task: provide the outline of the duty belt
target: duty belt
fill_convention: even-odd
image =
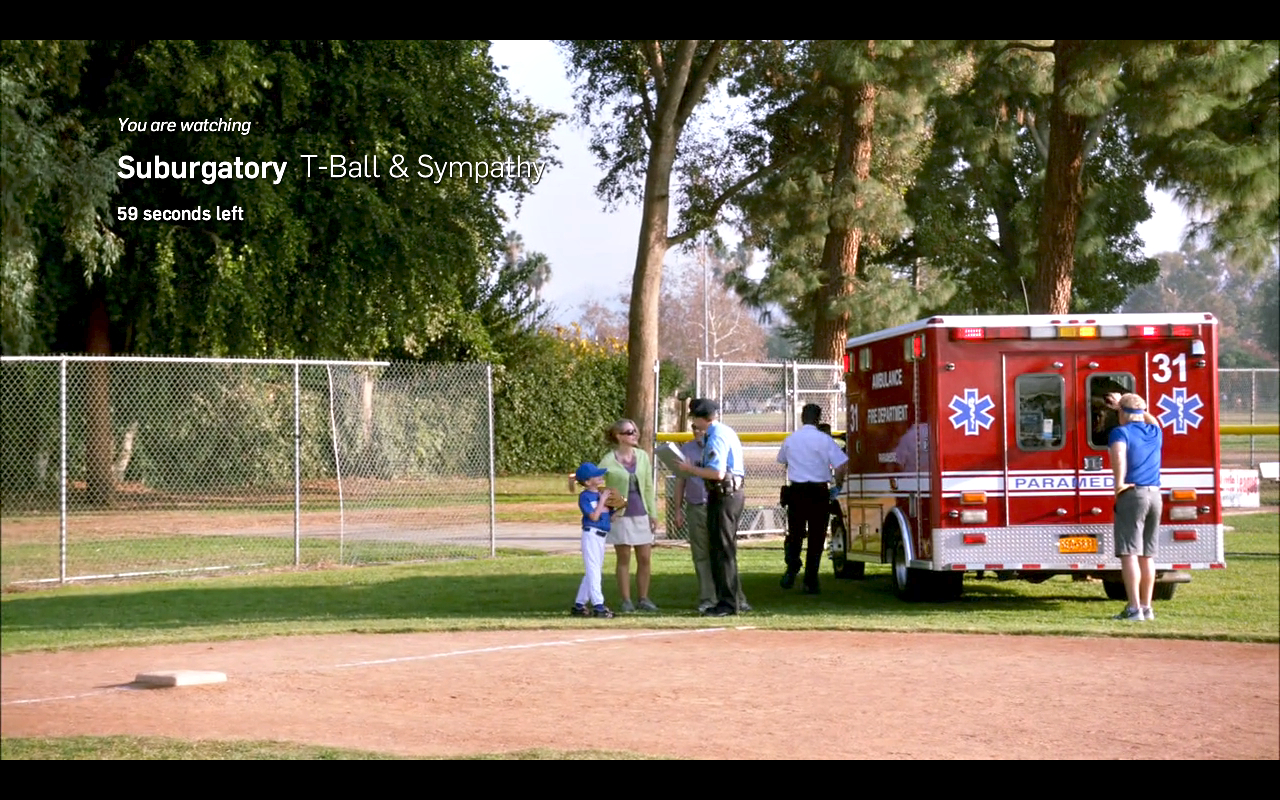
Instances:
[[[705,481],[708,491],[714,492],[721,495],[734,493],[742,489],[744,485],[744,476],[729,474],[724,480],[709,480]]]

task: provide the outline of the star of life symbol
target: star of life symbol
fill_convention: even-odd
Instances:
[[[1198,428],[1203,419],[1203,415],[1198,412],[1204,405],[1197,393],[1188,397],[1185,387],[1178,387],[1173,389],[1172,397],[1163,394],[1156,407],[1163,412],[1157,418],[1163,428],[1172,426],[1174,435],[1186,435],[1188,426]]]
[[[965,388],[963,399],[958,395],[954,395],[948,407],[955,412],[950,418],[953,427],[958,429],[963,427],[965,435],[979,435],[979,428],[989,429],[994,421],[994,417],[989,412],[994,406],[989,394],[979,398],[977,388]]]

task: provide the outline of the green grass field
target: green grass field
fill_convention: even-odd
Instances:
[[[235,639],[280,635],[534,628],[538,629],[687,628],[722,622],[702,618],[691,609],[696,584],[687,549],[665,546],[655,551],[653,597],[663,612],[595,621],[572,619],[565,612],[581,574],[578,558],[505,551],[501,558],[389,567],[334,568],[176,581],[87,586],[9,593],[0,598],[0,651],[7,655],[27,651]],[[740,619],[760,628],[1184,638],[1272,643],[1280,641],[1280,534],[1275,513],[1231,516],[1226,537],[1227,570],[1195,573],[1170,602],[1157,603],[1158,620],[1138,626],[1110,621],[1119,604],[1105,599],[1100,585],[1056,578],[1042,584],[969,580],[959,602],[907,604],[893,596],[885,567],[869,567],[865,581],[837,581],[827,574],[818,598],[781,590],[777,584],[782,556],[780,541],[747,543],[739,550],[744,589],[756,610]],[[2,759],[294,760],[387,759],[394,755],[272,742],[211,742],[115,736],[0,740]],[[638,757],[630,753],[537,751],[472,756],[478,759],[610,759]],[[606,563],[606,597],[613,596],[610,556]]]
[[[393,760],[401,757],[389,754],[267,741],[189,741],[152,737],[134,737],[122,736],[90,737],[8,738],[0,740],[0,760]],[[651,758],[630,753],[607,751],[560,751],[539,749],[506,753],[472,755],[461,760],[629,760]]]
[[[511,552],[498,558],[380,567],[348,567],[110,585],[82,585],[6,594],[0,602],[1,652],[148,644],[296,634],[530,628],[581,628],[584,623],[565,613],[582,573],[579,557]],[[1116,609],[1097,583],[1075,583],[1062,576],[1037,585],[1016,581],[968,580],[959,602],[907,604],[893,596],[885,566],[870,566],[865,581],[836,581],[828,573],[818,598],[780,590],[781,542],[747,543],[739,551],[744,590],[755,608],[749,622],[763,628],[961,632],[1007,634],[1124,635],[1280,642],[1280,543],[1274,514],[1231,516],[1226,541],[1228,569],[1196,572],[1170,602],[1159,603],[1157,624],[1119,627],[1108,619]],[[662,547],[655,550],[653,598],[665,611],[585,624],[603,627],[693,627],[710,624],[694,612],[695,580],[687,548]],[[606,598],[617,596],[610,580],[612,555],[605,562]]]

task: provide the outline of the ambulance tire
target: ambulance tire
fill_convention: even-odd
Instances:
[[[852,580],[862,579],[865,574],[865,563],[861,561],[848,559],[843,551],[838,553],[832,552],[832,559],[835,579]],[[844,548],[848,546],[846,531],[841,516],[833,516],[831,520],[831,539],[834,543],[838,539]]]
[[[835,578],[845,580],[855,580],[862,579],[865,575],[865,563],[858,560],[851,560],[842,555],[834,555],[832,559]]]
[[[895,592],[900,599],[911,602],[927,599],[926,585],[929,574],[921,570],[907,567],[906,551],[899,534],[894,534],[888,545],[887,554],[891,569],[891,580]]]

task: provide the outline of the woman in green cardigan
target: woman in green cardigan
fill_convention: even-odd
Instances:
[[[628,501],[625,511],[622,515],[615,513],[606,543],[615,545],[616,559],[616,574],[621,602],[620,611],[657,611],[658,607],[649,599],[651,572],[651,555],[656,525],[656,506],[652,466],[648,454],[638,447],[638,427],[631,419],[621,419],[608,429],[605,435],[612,449],[599,460],[598,465],[607,470],[606,485]],[[639,600],[633,605],[631,600],[630,581],[630,564],[632,548],[637,556],[636,585]]]

